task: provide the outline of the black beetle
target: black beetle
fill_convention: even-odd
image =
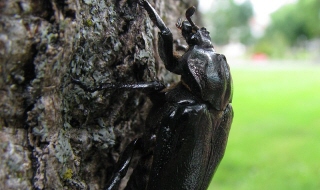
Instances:
[[[195,7],[190,7],[186,12],[186,21],[179,20],[176,26],[180,29],[189,47],[182,56],[177,56],[173,50],[173,38],[171,33],[149,2],[143,0],[138,2],[144,8],[155,25],[160,29],[158,47],[159,54],[165,65],[166,69],[181,76],[181,81],[172,87],[167,88],[159,82],[149,82],[137,84],[103,84],[95,88],[88,88],[82,82],[73,79],[74,83],[89,91],[93,91],[105,89],[140,89],[147,90],[153,104],[146,121],[146,132],[142,137],[131,142],[123,153],[118,162],[113,176],[107,185],[106,189],[116,189],[121,179],[126,173],[134,152],[141,152],[141,157],[127,184],[126,189],[139,190],[145,189],[152,190],[203,190],[207,188],[214,173],[224,154],[228,136],[233,117],[233,110],[231,105],[232,95],[232,80],[229,67],[224,55],[216,53],[212,45],[209,33],[205,28],[200,28],[194,24],[191,18],[195,11]]]

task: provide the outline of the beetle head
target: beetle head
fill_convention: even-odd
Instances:
[[[186,12],[186,18],[188,19],[182,22],[180,18],[176,24],[177,28],[181,29],[182,34],[189,46],[198,45],[202,47],[209,47],[207,48],[213,47],[212,45],[210,36],[208,31],[204,27],[200,28],[196,25],[194,23],[191,19],[191,17],[194,13],[196,9],[193,5],[192,7],[188,8]]]

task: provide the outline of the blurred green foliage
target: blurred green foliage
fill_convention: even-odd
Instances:
[[[289,4],[284,6],[275,12],[271,16],[271,23],[265,32],[264,36],[260,39],[259,39],[254,47],[254,53],[264,53],[270,56],[270,57],[279,58],[287,57],[287,53],[291,51],[293,47],[296,49],[300,47],[303,50],[305,42],[309,40],[315,39],[320,37],[320,0],[299,0],[293,4]]]
[[[241,42],[242,44],[249,45],[252,54],[261,53],[266,54],[269,58],[286,59],[284,58],[295,59],[306,59],[316,57],[317,51],[313,49],[311,53],[308,49],[308,45],[311,40],[320,39],[320,0],[299,0],[295,3],[285,5],[276,11],[271,16],[271,21],[269,26],[267,27],[263,36],[257,39],[252,36],[249,24],[249,20],[253,18],[253,9],[249,0],[245,1],[241,4],[237,3],[233,0],[217,0],[211,10],[211,11],[204,13],[204,19],[205,25],[211,33],[211,38],[216,45],[225,45],[231,42]]]
[[[227,44],[232,41],[239,41],[244,44],[248,44],[252,41],[252,37],[249,25],[248,24],[249,19],[253,16],[253,10],[250,1],[245,1],[244,3],[240,4],[235,3],[233,0],[226,0],[222,1],[217,1],[212,10],[204,14],[204,20],[205,24],[208,28],[207,29],[212,32],[211,37],[215,44],[222,45]]]
[[[266,36],[273,35],[279,33],[283,36],[285,40],[287,40],[290,45],[294,45],[300,41],[298,40],[305,39],[310,39],[320,37],[320,0],[300,0],[296,3],[287,5],[281,8],[277,11],[273,13],[271,17],[272,21],[271,25],[266,32]]]

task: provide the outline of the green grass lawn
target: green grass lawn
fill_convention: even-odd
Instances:
[[[234,85],[233,107],[235,114],[225,155],[212,181],[209,189],[222,190],[320,190],[320,66],[312,66],[300,67],[285,66],[279,67],[275,66],[261,67],[256,66],[249,68],[248,66],[245,68],[236,68],[232,69]]]

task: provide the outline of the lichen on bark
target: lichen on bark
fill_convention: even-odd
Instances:
[[[143,133],[145,120],[150,102],[142,92],[112,90],[91,93],[87,92],[71,82],[71,77],[78,79],[91,86],[106,82],[132,82],[162,80],[169,84],[177,78],[167,72],[162,65],[156,50],[157,31],[143,9],[137,5],[136,0],[50,0],[46,1],[36,0],[2,0],[0,4],[0,71],[2,75],[0,82],[0,189],[99,189],[103,188],[120,153],[129,142]],[[150,1],[173,31],[175,38],[181,38],[174,26],[175,22],[194,1],[155,0]]]

